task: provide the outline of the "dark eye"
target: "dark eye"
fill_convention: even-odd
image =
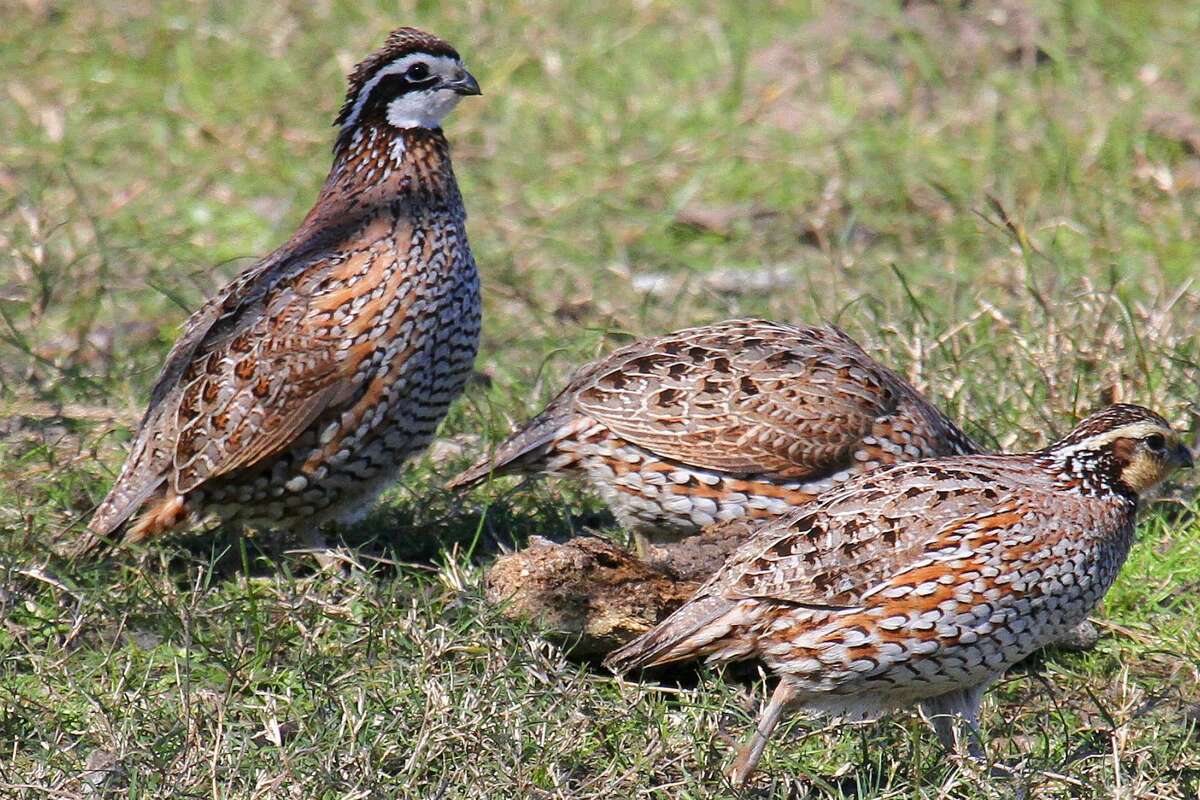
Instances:
[[[412,81],[421,81],[425,79],[429,76],[429,68],[427,64],[423,62],[417,62],[410,66],[407,70],[405,74],[408,79]]]
[[[1156,451],[1164,449],[1166,444],[1164,436],[1160,434],[1154,434],[1146,438],[1146,443],[1149,448]]]

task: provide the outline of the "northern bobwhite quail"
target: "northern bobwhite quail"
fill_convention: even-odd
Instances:
[[[76,553],[85,553],[124,534],[124,541],[143,540],[205,516],[239,525],[301,528],[309,539],[322,522],[360,517],[406,458],[424,448],[470,374],[480,332],[479,280],[465,231],[465,212],[440,122],[465,95],[480,95],[478,84],[450,44],[422,31],[401,27],[353,70],[340,114],[332,168],[315,203],[294,235],[280,248],[240,274],[190,317],[167,359],[121,475],[92,518]]]
[[[972,755],[982,755],[976,728],[982,693],[1005,669],[1080,623],[1112,584],[1131,546],[1139,496],[1178,467],[1193,464],[1190,451],[1162,417],[1140,406],[1116,404],[1086,419],[1067,437],[1043,450],[1023,455],[967,455],[894,465],[850,479],[805,508],[763,525],[687,603],[651,631],[611,655],[607,665],[620,672],[701,657],[717,662],[759,658],[781,679],[753,735],[736,760],[730,775],[738,783],[752,771],[785,707],[792,704],[848,718],[870,719],[890,710],[917,704],[947,750],[956,748],[955,716],[970,726]]]
[[[969,438],[903,378],[870,357],[840,329],[745,319],[692,328],[635,342],[580,369],[546,409],[499,445],[493,457],[482,460],[449,482],[449,488],[472,486],[497,473],[539,473],[583,477],[606,500],[620,522],[638,537],[639,545],[691,535],[719,520],[775,517],[807,503],[817,494],[861,472],[898,461],[979,451]]]

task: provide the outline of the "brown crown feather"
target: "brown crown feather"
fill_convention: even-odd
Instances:
[[[1147,408],[1133,404],[1114,404],[1094,413],[1083,420],[1065,437],[1049,446],[1048,450],[1060,449],[1083,442],[1089,438],[1126,425],[1142,422],[1152,423],[1169,430],[1171,427],[1169,422],[1160,415]]]

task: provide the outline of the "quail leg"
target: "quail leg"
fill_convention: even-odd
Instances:
[[[635,554],[638,558],[644,561],[648,559],[654,546],[649,537],[644,533],[636,530],[633,534]]]
[[[945,751],[951,754],[960,754],[963,737],[959,735],[959,722],[966,726],[965,743],[968,757],[982,762],[986,757],[978,728],[978,714],[985,686],[975,686],[924,700],[919,705],[921,715],[933,729]]]
[[[786,679],[780,681],[758,722],[754,733],[742,748],[733,764],[726,773],[733,786],[741,786],[754,770],[774,729],[779,722],[786,707],[795,696],[796,691]]]
[[[322,572],[341,575],[344,577],[363,572],[361,565],[342,547],[330,547],[328,540],[319,526],[308,526],[303,530],[302,539],[306,551],[312,554]]]
[[[945,752],[952,754],[957,751],[957,742],[954,727],[954,718],[950,713],[942,711],[928,713],[925,720],[932,728]]]

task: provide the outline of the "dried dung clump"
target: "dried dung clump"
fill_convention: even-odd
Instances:
[[[606,540],[591,536],[579,537],[560,544],[535,536],[524,550],[499,557],[485,578],[487,600],[503,607],[506,617],[537,620],[576,658],[599,658],[643,633],[680,606],[750,533],[753,525],[740,521],[714,525],[700,534],[680,542],[654,547],[644,560]]]

